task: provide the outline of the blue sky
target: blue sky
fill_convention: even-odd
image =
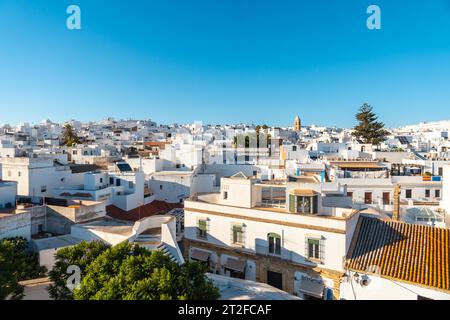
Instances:
[[[48,118],[54,121],[76,119],[84,121],[106,118],[149,118],[162,123],[183,123],[201,120],[207,123],[265,123],[271,125],[290,125],[295,114],[299,114],[304,123],[351,127],[354,123],[354,113],[362,103],[367,102],[373,105],[381,120],[391,126],[450,118],[450,0],[413,1],[399,0],[333,0],[191,0],[0,0],[0,123],[36,122]],[[380,5],[382,14],[382,29],[373,31],[366,28],[366,8],[371,4]],[[72,3],[81,7],[82,30],[66,29],[66,9]]]

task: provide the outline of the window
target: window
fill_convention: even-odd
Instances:
[[[223,198],[224,200],[228,199],[228,193],[229,192],[225,191],[223,193]]]
[[[21,175],[21,173],[22,172],[18,171],[18,177],[22,176]]]
[[[103,183],[103,178],[100,178],[100,183]]]
[[[364,197],[364,203],[367,204],[371,204],[372,202],[372,192],[365,192]]]
[[[407,199],[411,199],[412,197],[412,190],[410,189],[406,189],[406,197]]]
[[[129,181],[129,187],[128,185],[129,189],[132,189],[134,185],[132,181]]]
[[[268,247],[269,254],[272,254],[281,255],[281,236],[275,233],[269,233],[268,236],[268,241],[269,249]]]
[[[163,190],[163,185],[161,185],[159,186],[160,190]]]
[[[430,189],[425,189],[425,197],[428,198],[430,197]]]
[[[45,185],[43,186],[41,186],[41,192],[46,192],[47,190]]]
[[[353,198],[353,192],[347,192],[347,197]]]
[[[440,197],[440,189],[436,189],[435,192],[435,197],[438,198]]]
[[[207,239],[208,223],[208,221],[204,219],[200,219],[202,220],[198,220],[197,225],[197,238],[203,239]]]
[[[114,178],[112,177],[109,178],[109,183],[110,185],[114,185]]]
[[[313,197],[307,196],[296,196],[297,200],[296,203],[297,207],[296,212],[299,213],[307,213],[311,214],[319,212],[318,211],[318,197],[316,196],[311,196]]]
[[[390,192],[383,192],[382,197],[383,201],[383,205],[389,205],[390,203]]]
[[[439,167],[438,170],[438,174],[439,176],[443,176],[443,167]]]
[[[297,151],[297,146],[293,146],[292,149],[292,151]]]
[[[321,258],[320,251],[321,247],[320,249],[321,242],[320,239],[314,238],[308,238],[307,241],[307,258],[313,260],[320,260]]]
[[[232,230],[231,228],[232,234],[232,244],[243,245],[244,243],[244,226],[241,224],[237,225],[232,225]]]
[[[120,179],[116,179],[116,186],[120,186],[121,184],[121,180]]]

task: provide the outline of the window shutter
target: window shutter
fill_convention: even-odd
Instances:
[[[289,211],[291,212],[295,212],[295,196],[291,194],[289,196]]]
[[[324,262],[325,252],[324,253],[325,247],[325,240],[322,236],[320,239],[315,237],[316,236],[308,237],[309,236],[305,237],[305,257],[308,259],[317,259],[316,255],[317,255],[316,247],[317,249],[318,247],[319,259],[321,264],[325,263]],[[312,256],[310,253],[310,246],[312,246]]]
[[[309,255],[309,241],[308,237],[305,237],[305,252],[304,257],[308,259],[310,258]]]
[[[325,263],[325,238],[322,237],[320,240],[319,245],[319,251],[320,263],[323,264]]]
[[[207,222],[207,220],[199,220],[198,223],[198,228],[203,231],[208,231]]]
[[[242,224],[233,224],[230,229],[231,235],[231,243],[242,244],[244,245],[245,243],[245,226]]]

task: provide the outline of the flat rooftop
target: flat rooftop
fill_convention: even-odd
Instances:
[[[71,235],[63,235],[59,236],[40,239],[34,239],[33,241],[35,246],[37,250],[44,250],[48,249],[59,248],[76,245],[77,244],[83,241],[83,240],[75,237]]]
[[[123,221],[111,218],[100,218],[102,219],[95,220],[88,222],[75,225],[72,227],[81,228],[95,230],[101,232],[111,233],[115,234],[126,235],[131,235],[133,228],[134,223],[127,221]]]
[[[167,170],[165,171],[160,171],[150,174],[150,176],[188,176],[193,174],[193,171],[188,171],[178,170],[180,171],[174,170]]]

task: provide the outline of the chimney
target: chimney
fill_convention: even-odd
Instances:
[[[393,212],[392,219],[398,221],[399,221],[400,211],[400,201],[401,187],[398,183],[394,188],[393,197]]]

